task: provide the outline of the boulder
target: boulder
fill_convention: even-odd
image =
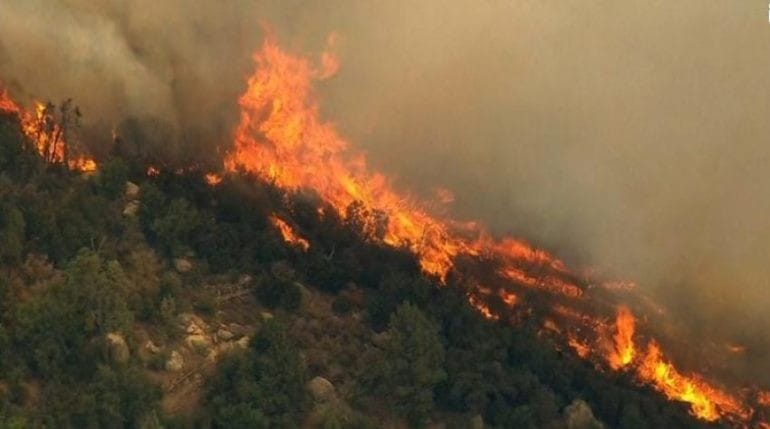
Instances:
[[[186,273],[192,270],[193,266],[193,264],[189,259],[185,258],[177,258],[172,262],[174,262],[174,266],[176,270],[180,273]]]
[[[169,359],[166,362],[165,367],[167,371],[177,372],[182,370],[184,367],[184,359],[182,355],[177,351],[175,350],[171,352]]]
[[[133,217],[134,215],[135,217],[138,212],[140,204],[139,201],[129,201],[125,206],[123,211],[123,215],[129,217]]]
[[[245,335],[249,335],[249,328],[246,327],[242,325],[235,323],[231,323],[227,326],[227,330],[233,334],[235,338],[239,338]],[[260,324],[256,324],[257,328]]]
[[[148,352],[152,354],[156,354],[160,352],[162,350],[150,340],[148,340],[144,345],[144,349],[148,351]]]
[[[249,336],[245,336],[241,338],[236,342],[239,347],[243,349],[247,349],[249,345],[250,338]]]
[[[263,311],[261,314],[262,319],[265,321],[272,319],[273,319],[274,315],[273,314],[269,312]]]
[[[109,347],[109,355],[113,362],[120,364],[124,364],[128,362],[130,355],[128,346],[123,336],[119,333],[108,333],[106,337]]]
[[[153,357],[161,352],[161,348],[154,344],[151,340],[147,340],[139,349],[138,355],[143,362],[146,363],[150,362]]]
[[[316,402],[329,402],[335,397],[335,388],[333,384],[325,378],[318,376],[309,381],[306,388]]]
[[[196,334],[186,336],[185,341],[188,347],[193,350],[202,353],[210,348],[212,344],[211,340],[208,336],[204,335]]]
[[[191,334],[204,335],[209,329],[209,325],[197,316],[193,316],[188,322],[185,327],[186,333]]]
[[[126,184],[125,191],[124,195],[127,200],[135,200],[139,197],[140,187],[132,182],[128,181]]]
[[[234,334],[228,330],[224,328],[220,328],[217,332],[216,336],[219,341],[228,341],[234,338]]]
[[[571,404],[564,408],[564,412],[567,429],[602,429],[605,427],[600,421],[596,419],[589,405],[584,401],[580,399],[575,399]]]

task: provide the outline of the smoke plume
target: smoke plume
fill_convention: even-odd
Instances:
[[[229,141],[237,110],[236,101],[252,64],[250,56],[263,36],[261,23],[266,21],[288,49],[317,54],[331,31],[339,35],[340,73],[322,84],[323,113],[382,170],[397,174],[399,186],[428,195],[438,186],[455,192],[452,209],[458,217],[483,219],[497,232],[518,235],[554,251],[576,266],[598,266],[610,275],[636,281],[640,289],[657,297],[692,336],[681,341],[687,345],[715,335],[747,346],[746,354],[735,359],[767,375],[770,347],[770,293],[770,143],[770,29],[765,2],[704,0],[630,2],[598,1],[461,0],[385,1],[325,0],[299,1],[4,0],[0,10],[0,78],[19,96],[58,99],[74,97],[93,129],[125,126],[174,144],[178,153],[208,156]]]

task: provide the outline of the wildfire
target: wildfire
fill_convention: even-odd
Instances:
[[[573,335],[568,335],[568,345],[570,345],[580,357],[585,359],[588,358],[591,352],[591,349],[589,345]]]
[[[601,348],[602,318],[584,313],[589,307],[570,308],[571,304],[589,299],[585,288],[559,259],[522,241],[511,238],[495,239],[480,225],[472,222],[462,223],[432,215],[413,199],[397,192],[383,174],[371,171],[364,156],[351,150],[347,141],[338,134],[333,124],[322,121],[313,90],[313,81],[329,78],[338,67],[336,60],[329,52],[323,54],[320,67],[316,68],[309,60],[287,54],[269,37],[254,57],[257,67],[240,99],[241,115],[234,137],[234,146],[224,161],[225,172],[245,171],[263,178],[283,188],[292,190],[307,188],[314,190],[344,219],[362,210],[350,210],[359,207],[386,219],[385,230],[375,238],[386,244],[408,249],[416,256],[424,272],[446,282],[458,256],[466,254],[497,263],[499,278],[521,288],[530,288],[555,296],[554,319],[546,319],[544,327],[555,335],[566,336],[565,341],[580,356],[587,359],[596,357]],[[685,376],[666,360],[656,342],[650,339],[644,352],[634,342],[636,321],[628,307],[620,306],[617,310],[614,331],[609,341],[612,345],[605,357],[611,369],[628,369],[640,382],[650,384],[669,398],[690,403],[694,416],[711,421],[722,417],[747,422],[752,413],[740,400],[708,384],[696,376]],[[495,312],[486,302],[492,295],[491,289],[478,287],[468,294],[468,303],[487,319],[498,320],[504,315]],[[297,235],[286,222],[276,217],[270,219],[287,242],[295,243],[307,251],[309,243]],[[633,283],[607,283],[602,291],[633,293]],[[517,295],[506,290],[496,293],[509,309],[519,304]],[[438,199],[449,203],[451,194],[440,194]],[[373,215],[363,221],[374,224],[376,220]],[[571,325],[560,325],[566,318]],[[584,332],[580,338],[574,332]]]
[[[678,371],[673,364],[665,359],[659,345],[655,340],[650,340],[645,351],[637,358],[637,348],[634,339],[636,321],[630,310],[623,305],[618,308],[613,338],[614,346],[606,357],[612,369],[630,368],[642,382],[650,384],[668,398],[690,404],[692,413],[699,418],[709,421],[714,421],[725,415],[736,416],[744,420],[750,418],[752,411],[737,398],[713,386],[696,376],[685,376]],[[581,352],[578,346],[574,345],[579,355]],[[633,366],[635,358],[638,362]]]
[[[322,68],[317,71],[307,59],[291,56],[283,51],[269,38],[255,57],[258,69],[248,81],[248,88],[240,99],[241,117],[236,131],[234,148],[225,159],[226,171],[236,171],[239,167],[289,189],[310,188],[321,194],[344,219],[351,204],[360,203],[385,215],[388,221],[382,242],[390,245],[409,248],[417,255],[423,270],[444,280],[453,266],[454,259],[458,254],[481,255],[496,259],[516,273],[514,280],[525,285],[548,288],[556,292],[575,297],[582,293],[579,288],[553,276],[539,278],[530,274],[527,269],[561,271],[565,266],[549,254],[512,238],[496,242],[477,224],[464,225],[462,237],[451,228],[459,224],[435,218],[410,199],[396,192],[383,174],[369,172],[364,155],[349,152],[349,143],[339,136],[333,125],[320,120],[318,103],[313,99],[312,81],[329,77],[330,58],[325,54]]]
[[[492,312],[490,308],[482,301],[475,296],[471,294],[468,295],[468,300],[471,306],[475,308],[481,315],[490,320],[499,320],[499,316]]]
[[[618,310],[616,325],[616,332],[613,337],[614,341],[614,347],[609,356],[609,362],[611,367],[616,370],[622,368],[631,363],[635,354],[635,348],[633,338],[635,327],[635,318],[627,307],[621,306]]]
[[[752,411],[733,396],[710,385],[697,377],[687,377],[678,372],[673,365],[665,360],[658,344],[653,340],[648,345],[646,353],[639,366],[637,372],[641,379],[647,381],[669,398],[689,403],[694,415],[708,421],[715,421],[723,415],[734,415],[745,421],[750,418]]]
[[[21,124],[21,130],[34,145],[40,156],[47,162],[53,164],[66,164],[70,169],[83,172],[92,172],[97,170],[97,163],[92,158],[82,155],[72,158],[69,153],[65,137],[65,127],[54,119],[53,105],[36,102],[34,111],[28,111],[21,108],[9,95],[6,90],[0,90],[0,112],[7,114],[13,114],[18,116]],[[75,108],[74,113],[69,111],[69,102],[65,102],[66,108],[62,109],[62,115],[79,114]]]
[[[770,407],[770,391],[761,391],[757,393],[757,402],[761,405],[765,407]]]
[[[289,224],[277,216],[274,215],[269,217],[270,222],[279,230],[285,242],[298,247],[305,251],[306,251],[311,247],[308,241],[297,234]]]
[[[208,185],[214,186],[217,185],[222,182],[223,178],[219,175],[214,173],[207,173],[204,177],[204,179]]]

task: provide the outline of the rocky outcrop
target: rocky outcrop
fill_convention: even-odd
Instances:
[[[600,421],[596,419],[589,405],[584,400],[576,399],[564,409],[564,413],[566,424],[568,429],[602,429],[605,427]]]
[[[140,205],[138,200],[139,196],[140,188],[139,186],[131,182],[126,182],[126,185],[124,195],[126,202],[123,212],[124,216],[132,217],[137,215]]]
[[[223,327],[217,331],[216,336],[216,337],[218,341],[229,341],[233,339],[235,335],[227,329]]]
[[[123,364],[127,363],[130,357],[130,352],[127,344],[123,336],[118,332],[108,333],[106,337],[109,349],[110,360],[118,364]]]
[[[131,217],[135,216],[138,212],[139,208],[139,201],[129,201],[125,206],[123,211],[123,215],[126,216]]]
[[[332,401],[335,396],[335,388],[333,384],[325,378],[317,376],[307,383],[307,390],[316,402],[320,402],[323,403]]]
[[[126,183],[124,195],[127,200],[132,201],[138,199],[140,191],[140,187],[136,184],[132,182],[128,181]]]
[[[171,353],[165,365],[165,369],[168,371],[175,372],[181,371],[184,367],[184,359],[182,355],[178,351],[174,350]]]
[[[189,259],[185,258],[177,258],[173,260],[174,268],[180,273],[187,273],[193,269],[193,263]]]

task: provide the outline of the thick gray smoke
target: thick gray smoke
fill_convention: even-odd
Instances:
[[[260,22],[270,22],[283,46],[298,52],[317,52],[330,32],[338,33],[342,70],[321,87],[323,112],[383,171],[397,173],[402,187],[428,193],[435,185],[455,190],[457,216],[484,219],[497,231],[525,237],[574,263],[603,267],[618,277],[635,280],[671,308],[672,314],[697,333],[720,334],[749,346],[743,361],[767,366],[770,293],[770,32],[765,1],[684,0],[624,1],[445,0],[397,1],[321,0],[242,1],[140,0],[3,0],[0,6],[0,77],[26,95],[52,98],[75,97],[89,119],[118,123],[128,117],[152,117],[167,123],[182,144],[198,147],[226,142],[235,112],[235,101],[251,65],[250,55],[262,37]]]
[[[130,140],[137,135],[147,136],[177,161],[196,159],[196,154],[204,153],[203,158],[211,158],[212,143],[218,145],[226,141],[237,109],[235,102],[252,67],[249,53],[257,46],[261,37],[257,12],[250,1],[231,0],[224,2],[189,0],[3,0],[0,6],[0,78],[18,98],[51,99],[54,103],[72,96],[85,115],[86,131],[106,145],[114,128]]]

